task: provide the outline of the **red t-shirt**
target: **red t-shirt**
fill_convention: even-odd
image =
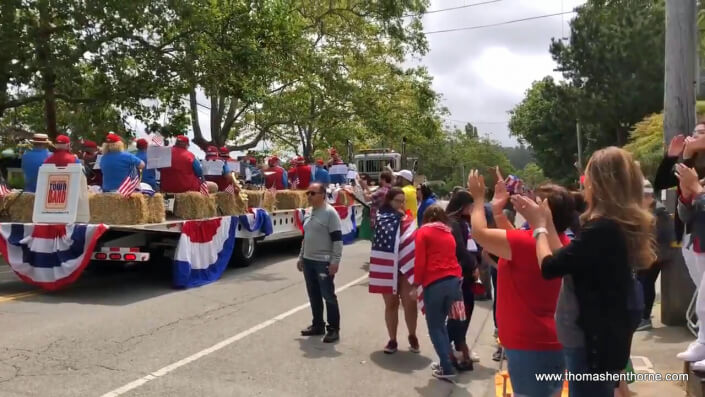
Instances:
[[[512,255],[511,261],[501,258],[498,262],[497,291],[497,325],[500,342],[506,348],[512,349],[541,351],[552,350],[560,350],[562,347],[557,338],[554,316],[562,279],[546,280],[542,277],[536,254],[536,245],[532,230],[507,230],[507,237]],[[568,244],[570,240],[561,233],[560,238],[564,246]]]
[[[54,164],[61,167],[65,167],[69,164],[79,163],[77,157],[73,154],[66,150],[58,149],[49,157],[45,160],[44,164]]]

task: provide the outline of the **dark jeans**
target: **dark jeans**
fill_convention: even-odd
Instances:
[[[340,318],[339,307],[336,294],[335,295],[334,276],[329,276],[329,263],[303,259],[303,271],[313,317],[312,325],[317,328],[325,328],[325,323],[323,316],[323,300],[325,303],[328,320],[328,330],[339,330],[340,326]]]
[[[653,266],[645,270],[639,271],[638,278],[642,286],[645,306],[643,316],[642,318],[647,320],[651,318],[651,315],[656,293],[656,282],[661,269],[661,264],[656,262]]]
[[[615,385],[614,381],[595,382],[587,381],[578,382],[578,381],[569,380],[570,397],[613,397]],[[563,351],[565,359],[566,369],[569,373],[576,374],[587,374],[591,373],[587,361],[587,356],[585,348],[570,348],[564,347]]]
[[[426,319],[430,338],[435,350],[439,357],[440,365],[445,373],[453,373],[453,368],[450,358],[450,342],[446,326],[446,322],[452,303],[461,299],[460,286],[460,279],[456,277],[450,277],[432,283],[423,289],[423,297],[426,314]]]
[[[460,351],[461,347],[466,344],[466,337],[473,311],[475,299],[472,290],[472,286],[475,281],[469,278],[464,278],[462,285],[462,291],[465,308],[466,320],[463,321],[448,319],[447,324],[447,331],[449,336],[450,342],[452,342],[456,351]]]

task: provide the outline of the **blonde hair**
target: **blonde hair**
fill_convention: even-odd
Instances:
[[[121,140],[120,142],[116,142],[112,143],[107,142],[103,143],[102,148],[102,153],[115,152],[120,152],[125,150],[125,146],[123,142]]]
[[[614,221],[619,224],[625,236],[630,264],[633,268],[648,268],[656,260],[655,245],[653,234],[654,217],[649,211],[643,208],[643,175],[639,167],[628,152],[616,147],[608,147],[594,153],[590,159],[586,169],[586,191],[588,198],[588,207],[580,219],[584,222],[596,218],[603,217]]]

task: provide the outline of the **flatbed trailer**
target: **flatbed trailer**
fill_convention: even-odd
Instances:
[[[112,225],[100,238],[91,257],[92,261],[135,262],[143,262],[156,261],[172,258],[181,234],[182,227],[189,221],[176,219],[168,219],[164,222],[150,224],[128,225]],[[237,228],[235,248],[230,263],[237,266],[249,266],[255,259],[258,245],[262,242],[301,238],[302,234],[297,221],[301,216],[301,209],[275,211],[269,214],[272,222],[272,233],[266,237],[261,231],[248,231],[240,221]],[[363,213],[361,205],[355,204],[355,216],[357,225],[361,225]]]

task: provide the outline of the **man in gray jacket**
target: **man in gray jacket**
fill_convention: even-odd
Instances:
[[[313,317],[312,325],[301,331],[301,336],[325,335],[322,342],[331,343],[339,340],[340,315],[337,298],[335,293],[334,276],[338,271],[343,249],[341,222],[337,211],[327,203],[325,187],[319,183],[314,183],[309,186],[306,194],[312,209],[310,213],[304,217],[304,237],[297,266],[299,271],[303,271]],[[328,320],[327,333],[323,317],[323,301],[325,301]]]

